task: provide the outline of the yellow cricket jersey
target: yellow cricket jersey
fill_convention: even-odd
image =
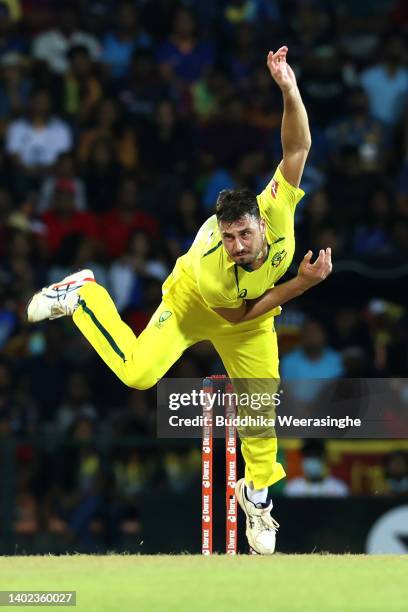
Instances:
[[[188,286],[199,294],[209,308],[238,308],[244,299],[258,298],[278,281],[287,270],[293,258],[295,247],[294,224],[294,214],[296,205],[305,194],[302,190],[291,185],[286,181],[278,167],[273,177],[265,189],[257,198],[261,216],[266,221],[266,237],[269,247],[268,257],[259,269],[250,271],[237,264],[231,259],[223,246],[216,216],[211,216],[200,229],[189,251],[177,260],[175,267],[163,286],[163,297],[176,281],[187,282]],[[276,315],[280,313],[280,306],[270,313]]]

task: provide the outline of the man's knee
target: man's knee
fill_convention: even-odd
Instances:
[[[129,387],[134,388],[140,390],[146,390],[154,386],[157,382],[158,378],[151,372],[142,367],[134,368],[129,369],[125,368],[124,376],[122,377],[123,383]]]

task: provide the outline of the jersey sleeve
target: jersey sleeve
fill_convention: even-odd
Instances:
[[[304,191],[302,189],[292,186],[284,177],[278,166],[273,177],[257,199],[261,215],[264,218],[272,232],[278,237],[287,236],[289,230],[293,231],[293,219],[297,203],[299,202],[304,195]]]

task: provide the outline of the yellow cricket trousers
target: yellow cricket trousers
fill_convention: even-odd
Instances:
[[[210,340],[219,354],[230,378],[249,379],[278,379],[278,355],[276,335],[273,326],[273,317],[266,315],[252,321],[238,324],[230,324],[206,306],[198,294],[180,281],[173,284],[143,332],[138,336],[122,321],[111,298],[106,290],[96,283],[88,283],[79,290],[80,304],[72,316],[76,325],[109,367],[126,385],[139,389],[146,389],[155,385],[166,373],[188,347],[202,340]],[[284,468],[276,460],[277,442],[275,437],[257,438],[241,438],[241,448],[245,463],[245,479],[247,483],[252,482],[255,489],[268,487],[285,476]]]

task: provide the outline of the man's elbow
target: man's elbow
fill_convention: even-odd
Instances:
[[[245,315],[246,311],[246,307],[244,305],[236,309],[230,308],[214,308],[213,310],[220,316],[227,321],[232,324],[240,323],[243,319]]]
[[[301,139],[296,142],[291,143],[290,146],[283,146],[283,156],[287,158],[301,159],[306,160],[310,151],[312,144],[311,137],[306,137]]]
[[[292,146],[293,152],[303,153],[307,155],[311,148],[312,144],[312,140],[310,131],[309,129],[303,133],[298,135],[299,136],[293,144]]]
[[[302,139],[302,140],[297,143],[296,148],[297,152],[301,153],[308,154],[310,150],[312,145],[312,141],[310,133],[309,134]]]
[[[242,322],[243,318],[244,315],[240,313],[232,313],[234,314],[224,312],[224,313],[220,315],[228,322],[233,325]]]

